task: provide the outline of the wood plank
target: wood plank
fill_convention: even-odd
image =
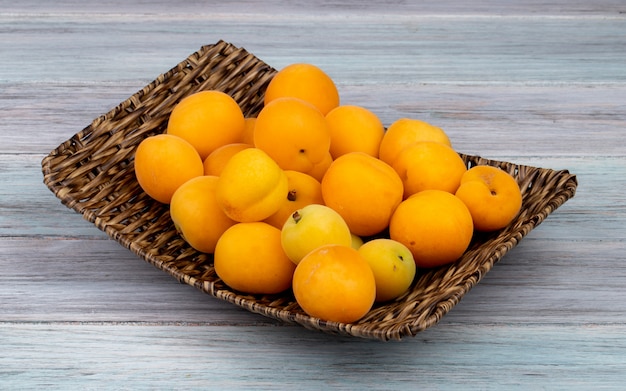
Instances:
[[[146,8],[144,3],[113,0],[105,2],[86,2],[78,0],[62,0],[51,4],[34,0],[23,0],[18,3],[11,3],[10,9],[15,13],[44,14],[53,13],[88,14],[107,14],[127,17],[134,14],[149,17],[155,15],[176,16],[180,15],[202,17],[207,14],[250,15],[268,14],[268,18],[274,15],[296,14],[332,16],[333,14],[346,15],[388,15],[425,14],[502,15],[500,14],[539,16],[548,14],[565,15],[583,15],[587,16],[620,14],[624,12],[623,3],[619,0],[598,0],[591,3],[584,0],[559,0],[547,2],[539,0],[527,0],[513,3],[494,0],[485,0],[473,5],[466,2],[427,0],[416,2],[401,2],[393,1],[365,2],[357,0],[347,0],[340,2],[325,0],[314,2],[294,2],[286,0],[279,0],[268,3],[259,8],[257,2],[249,0],[238,2],[238,7],[233,8],[228,2],[213,3],[199,10],[197,3],[180,3],[174,8],[169,1],[160,0],[150,1],[150,7]]]
[[[198,388],[225,389],[317,389],[330,387],[340,390],[369,389],[434,389],[443,390],[470,389],[556,389],[583,390],[596,389],[619,390],[625,379],[626,361],[623,352],[626,347],[626,329],[623,325],[578,327],[566,326],[454,326],[431,329],[419,337],[398,343],[383,343],[350,339],[342,339],[293,327],[258,327],[122,324],[19,324],[0,324],[4,350],[0,354],[0,377],[5,388],[90,389],[103,387],[113,389],[141,388],[174,389]]]
[[[34,322],[127,322],[184,322],[210,324],[225,324],[276,323],[271,320],[247,313],[178,282],[165,273],[154,268],[112,241],[95,240],[46,240],[25,238],[0,240],[0,321]],[[593,241],[530,239],[521,243],[501,260],[463,299],[443,320],[444,324],[490,325],[495,324],[610,324],[626,322],[626,288],[622,282],[626,276],[626,267],[622,261],[626,243],[622,241]],[[602,259],[597,259],[597,254],[602,254]]]
[[[589,84],[556,86],[492,85],[429,84],[399,85],[385,83],[381,85],[344,84],[339,86],[343,103],[362,105],[376,113],[387,126],[399,118],[406,117],[422,119],[443,128],[449,133],[455,148],[466,153],[488,157],[512,159],[521,156],[624,156],[626,152],[619,132],[613,130],[621,128],[626,121],[626,84],[602,85]],[[0,152],[15,154],[46,154],[91,123],[96,117],[107,112],[149,82],[141,79],[152,73],[146,71],[138,80],[117,85],[109,83],[86,84],[22,83],[0,86],[5,99],[0,116],[0,135],[5,142],[0,148]]]
[[[5,237],[24,236],[22,235],[49,237],[59,236],[64,237],[78,237],[100,239],[108,238],[103,232],[95,229],[94,225],[83,219],[81,215],[65,207],[47,188],[43,182],[43,175],[41,171],[41,160],[44,155],[0,154],[0,183],[4,184],[0,188],[0,238]]]
[[[250,324],[275,322],[210,297],[187,285],[181,284],[165,273],[156,269],[111,240],[9,239],[2,239],[0,243],[0,317],[0,321],[57,322],[124,322],[131,321],[154,322],[183,322],[215,324]]]
[[[601,83],[623,81],[626,52],[610,50],[621,45],[624,15],[609,8],[599,15],[564,16],[561,11],[544,14],[436,14],[415,12],[402,14],[403,8],[389,15],[368,12],[351,17],[342,12],[337,15],[330,9],[322,14],[303,11],[266,13],[262,15],[232,12],[227,14],[206,12],[194,15],[170,13],[127,14],[89,12],[88,18],[81,12],[0,14],[3,24],[10,35],[3,45],[6,64],[5,78],[15,81],[55,81],[59,83],[75,81],[129,81],[158,75],[201,46],[223,39],[245,47],[270,64],[281,67],[295,60],[311,62],[321,66],[339,81],[366,83],[418,83],[438,81],[457,83],[517,83],[560,84],[572,82]],[[160,37],[158,49],[148,44],[156,33]],[[82,61],[73,61],[79,53]]]

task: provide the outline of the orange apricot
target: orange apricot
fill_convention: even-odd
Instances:
[[[284,97],[292,97],[301,99],[310,103],[319,109],[324,115],[334,108],[338,106],[340,100],[338,91],[333,79],[321,69],[313,64],[301,63],[294,63],[286,66],[277,72],[270,82],[266,90],[264,100],[265,105],[276,99]]]
[[[268,154],[283,170],[293,170],[303,172],[308,172],[325,159],[329,151],[330,145],[330,134],[326,120],[319,110],[312,105],[300,99],[294,98],[278,98],[267,104],[261,111],[257,117],[254,134],[254,145]]]
[[[520,188],[515,178],[505,171],[494,166],[481,165],[470,168],[462,177],[460,185],[455,195],[460,198],[468,208],[474,221],[474,226],[477,231],[494,231],[506,227],[515,218],[522,206],[522,196]]]
[[[314,165],[311,170],[304,172],[321,182],[322,179],[333,160],[329,151],[323,160]]]
[[[246,144],[253,145],[254,143],[254,130],[256,122],[256,117],[246,117],[245,120],[245,126],[243,135],[242,140],[242,142]]]
[[[341,156],[332,162],[321,182],[323,199],[326,205],[336,210],[344,219],[353,233],[360,236],[367,236],[377,234],[386,228],[395,209],[403,199],[403,185],[401,179],[392,167],[380,160],[362,152],[352,152]]]
[[[170,216],[177,230],[189,245],[200,252],[213,253],[218,240],[223,233],[236,222],[226,216],[215,199],[215,190],[218,180],[217,176],[198,176],[186,182],[178,188],[171,199],[170,208]]]
[[[212,152],[205,158],[203,163],[204,171],[204,175],[209,175],[220,176],[223,169],[232,156],[243,149],[251,148],[253,145],[242,143],[234,143],[228,144],[219,147]]]
[[[280,230],[264,222],[252,222],[248,223],[238,223],[227,229],[218,240],[214,255],[214,266],[216,274],[227,285],[233,289],[252,294],[274,294],[282,292],[290,288],[295,268],[295,264],[288,258],[282,249],[280,235]]]
[[[170,115],[167,127],[167,133],[181,137],[191,143],[197,150],[203,160],[215,149],[220,146],[232,143],[242,142],[245,126],[245,120],[241,109],[237,102],[229,95],[223,92],[215,90],[208,90],[195,93],[184,98],[175,106]]]
[[[465,163],[458,153],[447,145],[436,142],[417,142],[403,150],[395,160],[392,166],[404,183],[404,198],[424,190],[433,189],[443,190],[452,193],[456,192],[463,175],[467,170]]]
[[[321,189],[321,185],[319,181],[307,174],[291,170],[284,171],[288,181],[288,190],[283,200],[283,204],[277,212],[264,220],[267,223],[281,229],[289,217],[297,210],[309,204],[323,204],[323,199]]]
[[[424,121],[410,118],[400,118],[391,124],[386,131],[380,144],[379,153],[379,158],[387,163],[391,165],[404,148],[416,142],[423,141],[433,141],[452,146],[449,137],[442,129]]]
[[[471,214],[463,202],[453,194],[440,190],[426,190],[415,194],[402,202],[396,209],[391,219],[389,227],[390,238],[403,244],[411,250],[417,267],[429,268],[451,263],[460,258],[470,244],[473,233],[473,223]]]
[[[384,126],[376,114],[369,110],[363,107],[354,105],[344,105],[334,108],[325,116],[329,125],[331,138],[330,153],[334,159],[348,152],[364,152],[374,157],[378,157],[380,144],[385,132]]]
[[[375,277],[367,261],[354,248],[342,245],[326,245],[317,248],[306,255],[298,264],[293,276],[292,288],[297,302],[308,315],[328,321],[350,323],[358,321],[372,308],[376,294]]]
[[[203,163],[197,151],[190,143],[179,137],[167,134],[160,134],[143,139],[135,151],[134,164],[135,175],[140,186],[150,197],[162,203],[169,204],[174,193],[179,187],[188,180],[203,174]]]

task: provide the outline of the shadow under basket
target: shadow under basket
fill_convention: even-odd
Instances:
[[[325,321],[306,315],[295,301],[291,290],[279,295],[250,295],[232,290],[217,277],[213,267],[212,255],[195,251],[179,235],[170,219],[168,206],[154,201],[143,192],[135,178],[133,159],[138,144],[147,137],[165,132],[169,115],[178,101],[194,92],[211,89],[220,90],[232,96],[240,104],[245,116],[255,116],[263,106],[263,93],[276,70],[243,49],[223,41],[205,46],[156,79],[53,150],[42,162],[44,183],[66,206],[81,214],[110,237],[146,261],[177,279],[217,298],[271,318],[328,333],[380,340],[400,339],[414,335],[436,324],[501,258],[546,217],[574,195],[577,187],[577,178],[566,170],[557,171],[485,159],[477,156],[461,155],[469,167],[480,165],[497,166],[513,175],[523,191],[523,208],[513,222],[503,230],[488,234],[477,234],[465,254],[456,263],[430,270],[420,270],[410,290],[395,301],[375,305],[369,313],[356,323],[348,324]]]

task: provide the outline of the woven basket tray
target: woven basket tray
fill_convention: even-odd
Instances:
[[[202,48],[107,113],[97,118],[87,127],[63,143],[42,160],[42,167],[45,184],[65,205],[79,213],[98,228],[146,261],[177,279],[215,297],[268,317],[329,333],[383,340],[396,339],[411,336],[434,325],[517,243],[552,212],[575,194],[577,184],[576,177],[567,171],[556,171],[484,159],[477,156],[462,155],[469,167],[481,164],[497,166],[512,174],[521,186],[523,193],[522,211],[508,228],[494,233],[476,235],[466,253],[455,264],[431,270],[419,270],[419,275],[409,292],[395,301],[374,307],[363,319],[353,324],[328,322],[307,316],[296,303],[291,292],[269,296],[253,296],[230,290],[217,276],[212,265],[212,256],[192,250],[177,233],[169,217],[168,206],[155,202],[140,189],[134,175],[133,158],[136,147],[145,138],[165,131],[168,117],[176,103],[186,96],[199,90],[216,89],[230,94],[241,106],[246,116],[255,116],[262,107],[265,88],[276,71],[245,50],[222,41]]]

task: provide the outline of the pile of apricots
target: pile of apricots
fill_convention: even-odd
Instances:
[[[237,102],[224,92],[213,90],[197,92],[182,99],[172,110],[165,133],[144,139],[135,151],[134,168],[139,185],[151,198],[168,205],[171,218],[178,232],[195,250],[213,254],[215,273],[232,289],[250,294],[278,294],[291,289],[302,309],[311,316],[330,321],[353,323],[365,316],[375,303],[396,300],[408,292],[420,268],[434,268],[454,262],[467,250],[475,231],[496,231],[509,225],[522,207],[522,193],[516,180],[508,173],[490,165],[468,168],[443,129],[416,118],[399,118],[386,128],[377,115],[363,106],[342,104],[334,81],[316,65],[297,63],[278,70],[266,89],[263,108],[256,117],[245,117]]]

